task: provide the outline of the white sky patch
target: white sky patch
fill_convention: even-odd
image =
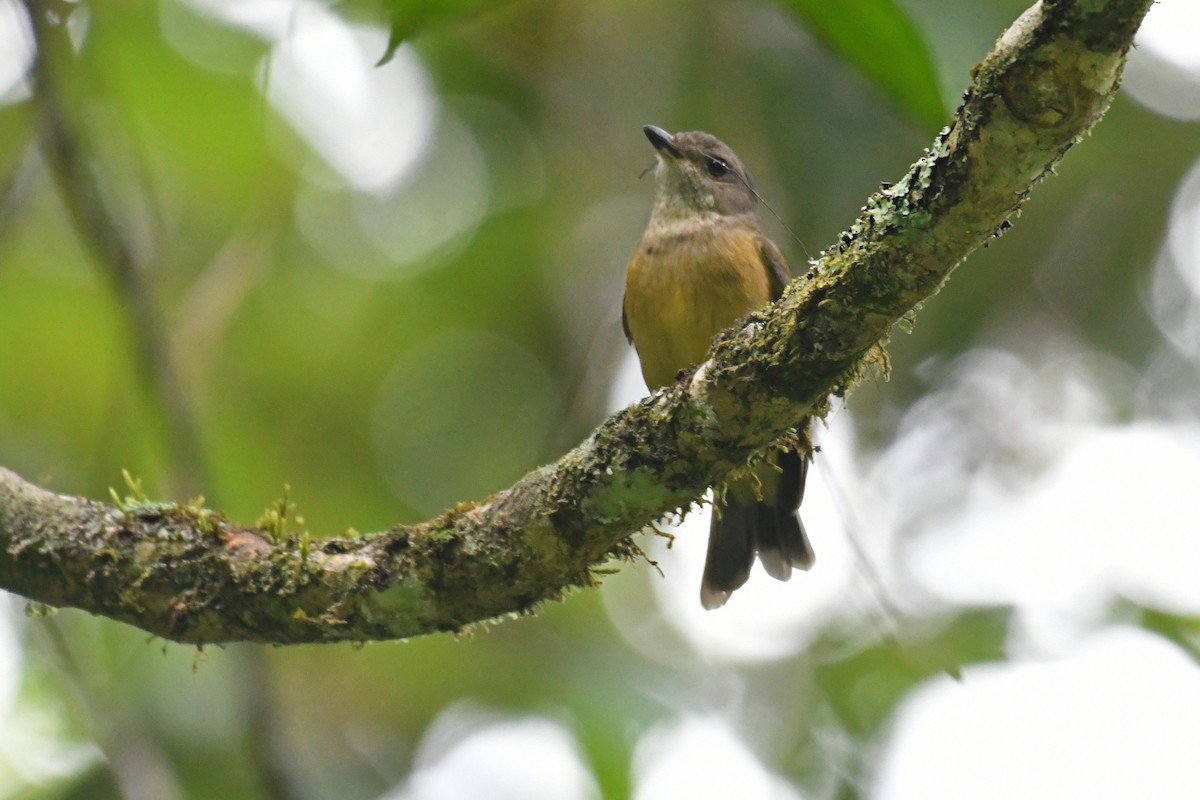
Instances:
[[[384,795],[382,800],[458,800],[463,797],[478,800],[589,800],[600,797],[599,789],[571,734],[563,725],[543,717],[507,718],[491,715],[466,703],[447,708],[428,728],[418,748],[412,773],[404,785]]]
[[[1200,506],[1194,501],[1200,481],[1200,425],[1167,426],[1144,423],[1123,428],[1098,429],[1065,450],[1036,482],[1023,491],[977,494],[974,501],[924,534],[910,553],[913,573],[929,591],[958,604],[1012,603],[1043,635],[1038,643],[1052,649],[1062,644],[1058,637],[1100,621],[1118,595],[1175,614],[1200,614]]]
[[[420,61],[410,48],[401,48],[387,65],[378,68],[373,63],[387,43],[384,31],[347,26],[338,16],[323,10],[306,14],[294,33],[275,46],[263,72],[268,97],[330,167],[352,186],[364,192],[387,194],[406,177],[428,146],[434,127],[436,105]]]
[[[639,741],[634,756],[634,800],[650,800],[660,798],[686,798],[692,800],[798,800],[801,796],[788,782],[766,769],[740,736],[723,720],[717,717],[689,717],[678,722],[664,723],[648,731]]]
[[[1161,249],[1152,278],[1147,299],[1150,315],[1164,336],[1179,353],[1195,362],[1200,361],[1200,163],[1196,163],[1182,181],[1173,201],[1165,246]]]
[[[1122,87],[1141,103],[1161,115],[1186,120],[1200,120],[1200,36],[1200,4],[1193,0],[1158,0],[1151,8],[1136,36],[1136,47],[1130,51]]]
[[[1200,507],[1194,501],[1200,481],[1200,424],[1149,420],[1119,425],[1112,403],[1134,381],[1106,356],[1081,349],[1053,335],[1040,338],[1041,355],[1027,360],[999,350],[974,350],[957,359],[934,390],[910,410],[894,443],[878,457],[866,482],[893,512],[898,533],[900,574],[909,576],[909,586],[895,595],[919,608],[931,601],[950,605],[1011,604],[1017,609],[1019,643],[1041,652],[1061,652],[1106,619],[1115,601],[1124,598],[1174,614],[1200,614],[1200,536]]]
[[[1200,773],[1195,768],[1195,745],[1200,739],[1200,670],[1192,659],[1174,645],[1143,630],[1118,627],[1093,637],[1068,658],[968,667],[960,683],[941,676],[914,692],[902,705],[883,749],[880,766],[868,796],[877,800],[988,800],[1084,798],[1091,800],[1200,797]]]
[[[24,79],[33,61],[32,33],[27,17],[17,0],[0,0],[0,105],[18,102],[29,97],[29,86]]]
[[[95,744],[71,739],[67,731],[67,720],[57,702],[45,698],[29,699],[22,697],[23,646],[13,621],[26,601],[4,593],[0,598],[0,797],[24,796],[44,789],[48,783],[75,775],[94,765],[102,758]]]
[[[189,0],[193,8],[258,36],[273,45],[259,72],[269,100],[316,153],[345,182],[359,191],[387,195],[406,178],[428,147],[436,122],[437,102],[421,62],[410,47],[401,47],[386,66],[375,66],[386,49],[387,33],[381,28],[352,25],[314,0]]]
[[[321,8],[318,4],[309,0],[185,0],[194,9],[254,34],[267,41],[278,41],[287,36],[290,28],[301,14],[307,13],[310,8]]]
[[[1175,267],[1186,282],[1194,298],[1200,297],[1200,163],[1196,163],[1182,181],[1173,201],[1167,237],[1168,248]]]
[[[630,346],[614,378],[610,389],[609,400],[609,409],[614,412],[646,397],[649,393],[640,370],[640,364],[635,350]]]
[[[1145,18],[1136,38],[1138,48],[1148,50],[1181,69],[1187,70],[1200,79],[1200,48],[1196,45],[1200,36],[1200,6],[1192,0],[1157,0]]]

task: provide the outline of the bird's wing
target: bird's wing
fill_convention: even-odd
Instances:
[[[778,299],[782,295],[784,288],[792,281],[792,275],[784,257],[778,248],[771,240],[764,236],[760,236],[759,241],[760,254],[764,265],[767,270],[772,300]]]

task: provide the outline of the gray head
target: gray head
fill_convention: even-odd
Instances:
[[[722,142],[708,133],[696,131],[671,134],[656,126],[644,126],[644,132],[657,152],[655,217],[662,219],[691,217],[700,214],[734,216],[754,213],[757,199],[749,177],[737,156]]]

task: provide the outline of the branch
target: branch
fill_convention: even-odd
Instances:
[[[848,391],[863,373],[865,359],[897,322],[937,291],[956,265],[980,244],[1001,233],[1033,187],[1100,118],[1115,95],[1128,46],[1152,0],[1046,0],[1030,8],[1002,37],[976,72],[955,119],[901,181],[871,197],[858,220],[777,303],[719,339],[706,363],[668,388],[610,417],[582,445],[482,502],[461,505],[428,522],[367,535],[315,539],[275,537],[233,523],[206,509],[133,500],[122,507],[49,493],[0,468],[0,586],[44,604],[84,608],[181,642],[253,641],[279,643],[400,638],[461,628],[473,622],[524,611],[572,586],[594,584],[590,569],[612,555],[632,555],[628,536],[672,509],[685,508],[706,489],[807,415],[821,410],[828,394]]]

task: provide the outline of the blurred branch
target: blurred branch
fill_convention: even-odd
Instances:
[[[1117,89],[1127,49],[1152,0],[1047,0],[1032,7],[1005,33],[981,65],[952,123],[898,183],[871,196],[858,220],[777,303],[716,342],[709,360],[674,385],[610,417],[578,448],[488,499],[449,510],[431,521],[367,535],[313,540],[241,527],[206,509],[128,498],[118,506],[47,492],[0,468],[0,586],[49,605],[82,607],[181,642],[256,641],[278,643],[399,638],[446,630],[530,608],[572,586],[594,584],[591,569],[608,557],[634,555],[628,536],[667,512],[684,507],[754,452],[780,437],[802,416],[821,410],[829,393],[846,392],[861,378],[866,358],[902,319],[938,290],[955,266],[974,249],[1003,231],[1032,188],[1103,115]]]
[[[14,165],[11,171],[0,179],[0,242],[4,241],[16,227],[29,205],[29,201],[34,192],[36,168],[36,155],[31,147],[28,152]]]
[[[103,686],[102,673],[86,668],[74,654],[71,642],[55,620],[46,618],[36,629],[48,640],[47,649],[61,670],[72,691],[72,698],[104,751],[105,759],[123,800],[182,800],[186,795],[180,782],[160,744],[144,724],[138,724],[136,708],[119,698],[111,686]]]
[[[57,0],[25,0],[37,51],[32,70],[41,147],[78,234],[108,274],[121,299],[132,330],[141,377],[165,423],[172,468],[171,483],[178,492],[196,494],[207,482],[197,427],[169,349],[166,333],[145,269],[107,202],[98,179],[90,167],[89,146],[84,127],[71,117],[74,84],[80,65],[69,36],[68,19],[79,6]],[[265,797],[282,800],[301,796],[297,783],[280,754],[287,751],[262,651],[237,651],[241,669],[239,686],[248,702],[244,704],[251,730],[247,750]],[[126,798],[183,796],[161,751],[121,714],[95,712],[91,716]],[[76,671],[72,672],[92,708],[113,705]]]
[[[121,300],[132,329],[141,378],[163,418],[175,466],[171,482],[181,494],[197,494],[205,483],[202,450],[185,394],[170,356],[161,316],[146,278],[146,265],[139,260],[121,225],[111,212],[93,170],[87,139],[71,113],[72,102],[81,67],[68,31],[68,19],[80,6],[63,0],[23,0],[32,26],[36,51],[32,72],[41,148],[77,234],[109,276]]]

